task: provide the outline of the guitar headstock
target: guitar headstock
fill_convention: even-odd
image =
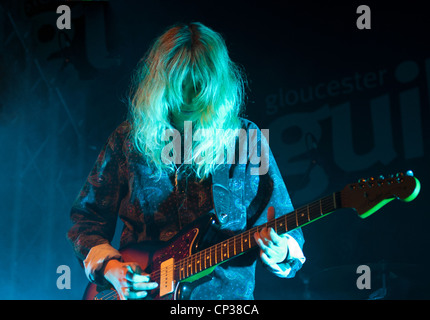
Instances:
[[[420,191],[420,183],[418,179],[414,177],[412,171],[407,171],[406,174],[402,173],[397,173],[386,178],[382,176],[378,178],[361,179],[356,183],[347,185],[341,192],[342,207],[354,208],[361,218],[366,218],[392,200],[397,199],[407,202],[414,200],[418,195]]]

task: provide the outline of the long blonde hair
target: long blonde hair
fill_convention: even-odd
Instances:
[[[148,164],[154,167],[158,173],[175,170],[175,157],[168,157],[163,153],[163,149],[169,142],[162,139],[167,130],[172,130],[171,116],[173,111],[178,111],[184,102],[183,93],[183,82],[190,78],[198,92],[193,102],[200,113],[199,119],[193,122],[193,133],[202,128],[206,136],[198,141],[193,141],[192,150],[190,154],[194,170],[199,178],[203,178],[214,172],[218,163],[209,157],[202,158],[201,155],[208,154],[220,155],[234,145],[234,135],[231,134],[231,129],[240,129],[240,115],[244,102],[245,93],[244,89],[246,81],[242,71],[229,57],[225,42],[221,35],[200,23],[196,22],[188,24],[178,24],[170,28],[159,37],[155,41],[148,53],[142,58],[134,75],[132,90],[129,99],[129,111],[131,126],[131,139],[137,150],[143,154]]]

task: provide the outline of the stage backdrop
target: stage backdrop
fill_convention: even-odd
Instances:
[[[421,195],[411,203],[394,201],[367,219],[361,219],[351,210],[341,210],[304,228],[306,264],[294,279],[277,279],[258,265],[255,298],[260,299],[364,299],[374,298],[397,299],[427,299],[429,257],[426,253],[430,240],[427,230],[430,219],[425,201],[428,196],[429,170],[430,53],[428,38],[429,23],[424,9],[411,2],[398,6],[370,5],[370,29],[358,29],[358,4],[331,5],[311,2],[275,4],[268,1],[248,1],[235,5],[218,1],[211,4],[171,1],[156,3],[113,1],[68,2],[71,12],[71,29],[58,29],[57,1],[3,1],[0,7],[0,137],[1,144],[0,227],[1,273],[8,276],[0,277],[1,299],[80,299],[87,283],[83,272],[66,240],[70,208],[107,137],[126,118],[127,108],[123,102],[133,70],[153,40],[167,27],[177,22],[199,21],[220,32],[225,38],[233,60],[243,66],[248,79],[246,110],[244,116],[269,132],[269,142],[295,207],[332,193],[361,178],[378,177],[411,170],[422,183]],[[362,273],[360,265],[368,265],[372,281],[368,288],[359,288],[356,281]]]

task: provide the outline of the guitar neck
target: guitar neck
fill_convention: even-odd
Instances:
[[[244,233],[251,233],[251,235],[265,227],[272,228],[280,235],[281,235],[310,223],[342,207],[341,198],[341,192],[336,192],[331,195],[312,202],[278,218],[270,221],[262,225],[252,228]],[[252,246],[256,245],[255,240]]]
[[[287,214],[256,227],[254,227],[240,234],[234,236],[206,249],[200,251],[182,260],[175,263],[175,278],[180,281],[224,262],[230,259],[240,255],[258,246],[253,236],[255,232],[259,231],[265,227],[272,228],[280,235],[281,235],[310,223],[342,207],[340,191],[331,195],[312,202]]]

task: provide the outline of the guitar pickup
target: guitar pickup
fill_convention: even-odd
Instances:
[[[174,273],[174,258],[170,258],[160,264],[160,294],[159,292],[160,297],[161,297],[168,294],[173,292],[175,288]]]

